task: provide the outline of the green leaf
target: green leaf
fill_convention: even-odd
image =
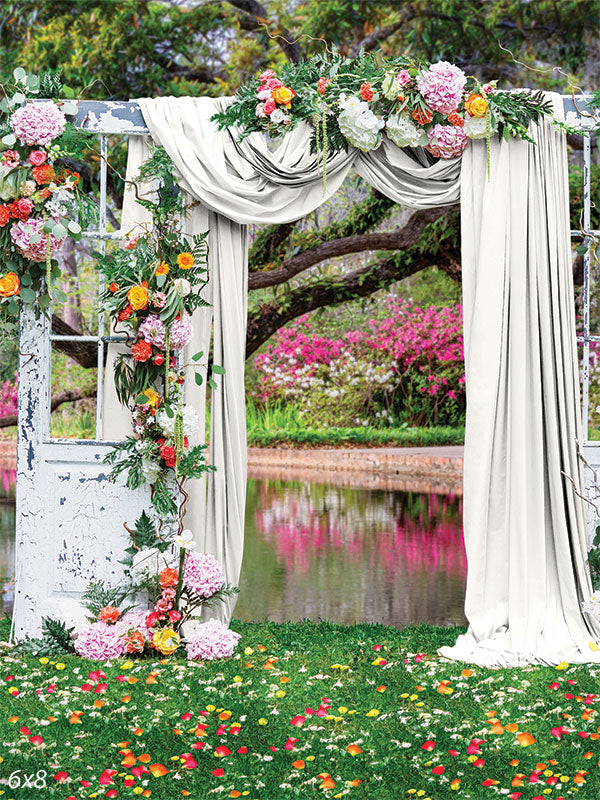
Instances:
[[[16,82],[20,82],[26,79],[27,75],[26,71],[23,67],[18,67],[13,70],[13,76]]]
[[[213,364],[212,369],[213,374],[224,375],[226,372],[225,368],[219,365],[214,365]]]
[[[62,93],[64,97],[70,99],[75,98],[76,95],[75,90],[68,86],[63,86],[62,89]]]
[[[212,390],[217,390],[218,386],[216,382],[211,378],[208,379],[208,384]]]
[[[171,406],[167,404],[164,408],[168,417],[172,420],[174,418],[175,414]]]
[[[136,404],[141,405],[147,404],[149,399],[147,395],[145,393],[141,393],[136,396],[135,400]]]
[[[60,223],[55,223],[51,231],[54,236],[59,239],[64,239],[67,235],[67,229]]]
[[[2,138],[2,142],[8,146],[13,146],[16,142],[16,138],[14,134],[10,133],[5,135]]]
[[[201,359],[203,356],[204,355],[202,351],[200,351],[192,355],[192,359],[193,361],[197,361]]]
[[[70,232],[76,234],[81,232],[81,227],[77,221],[73,220],[69,220],[67,227]]]
[[[203,384],[203,378],[201,374],[197,372],[195,372],[194,375],[196,384],[200,386],[201,385]]]
[[[35,302],[36,298],[36,292],[31,289],[27,287],[22,286],[20,292],[20,297],[24,303],[31,303]]]

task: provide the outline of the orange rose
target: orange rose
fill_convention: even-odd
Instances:
[[[147,286],[139,285],[135,285],[127,292],[127,297],[131,306],[135,310],[142,310],[147,307],[149,299]]]
[[[109,605],[101,609],[100,613],[98,615],[98,620],[108,623],[116,623],[120,615],[120,612],[118,608]]]
[[[20,288],[20,284],[18,276],[13,271],[0,278],[0,297],[11,297],[19,294]]]
[[[164,261],[162,261],[158,266],[155,272],[156,275],[165,275],[169,273],[170,269],[169,265]]]
[[[285,105],[287,109],[291,107],[291,101],[296,94],[295,91],[288,87],[283,86],[276,89],[272,92],[272,98],[279,104]]]
[[[486,100],[481,94],[471,94],[465,102],[465,106],[470,116],[480,117],[484,117],[487,111],[488,105]]]
[[[191,268],[194,263],[194,259],[191,253],[184,252],[177,255],[177,263],[179,268],[186,270]]]
[[[33,167],[32,171],[34,179],[38,185],[47,184],[51,183],[56,178],[56,174],[53,168],[50,164],[46,163],[39,166]]]
[[[115,293],[119,288],[118,284],[116,282],[112,282],[109,287],[109,291],[112,293]]]
[[[415,108],[412,113],[412,117],[418,124],[423,125],[427,124],[431,122],[433,118],[432,112],[428,109],[423,109]]]

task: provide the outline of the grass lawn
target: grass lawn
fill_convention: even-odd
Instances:
[[[275,447],[279,446],[303,448],[312,447],[384,447],[388,446],[399,447],[416,447],[458,445],[464,445],[464,428],[439,427],[427,428],[377,428],[373,427],[347,428],[329,428],[321,429],[305,427],[297,429],[278,429],[266,430],[248,426],[248,446],[257,447]]]
[[[344,626],[308,623],[232,623],[243,634],[236,655],[229,661],[195,664],[121,660],[103,666],[76,658],[3,657],[1,675],[0,735],[3,746],[1,776],[22,788],[0,787],[6,800],[58,798],[172,798],[247,797],[251,800],[282,800],[287,797],[366,798],[377,800],[464,798],[579,798],[595,800],[600,796],[600,737],[595,707],[600,669],[593,667],[530,668],[492,671],[453,663],[440,663],[434,655],[438,645],[453,642],[459,630],[424,626],[399,630],[376,625]]]

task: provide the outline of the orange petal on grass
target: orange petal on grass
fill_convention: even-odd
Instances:
[[[140,736],[144,733],[144,729],[138,728],[137,728],[133,730],[134,735],[139,736]]]
[[[461,676],[464,677],[470,677],[474,675],[475,674],[474,671],[473,671],[469,669],[463,669],[461,673]]]
[[[303,760],[297,760],[292,763],[292,766],[296,769],[303,769],[305,766],[305,761]]]
[[[285,676],[281,676],[280,678],[280,682],[282,683],[286,683],[290,682],[291,679],[289,677]]]
[[[505,726],[505,730],[510,733],[516,733],[518,730],[518,725],[515,723],[509,723],[509,724]]]
[[[82,724],[80,717],[83,715],[83,711],[75,711],[77,712],[73,712],[69,720],[70,724]]]
[[[517,738],[520,744],[524,747],[530,746],[538,741],[531,735],[532,734],[527,733],[518,733]]]
[[[140,680],[132,675],[128,676],[127,681],[130,684],[134,684],[138,682]]]
[[[329,777],[323,780],[320,786],[320,788],[327,789],[334,788],[335,784],[335,782]]]
[[[361,782],[362,784],[362,780],[360,779],[355,779],[347,782],[348,784],[349,785],[353,787],[360,785]]]
[[[499,721],[496,721],[492,726],[489,731],[490,734],[500,735],[504,733],[505,729]]]
[[[169,771],[164,765],[160,763],[155,763],[157,764],[152,764],[149,768],[150,773],[155,777],[160,777],[166,775]]]
[[[131,701],[131,697],[130,695],[126,695],[122,697],[121,700],[124,703],[128,703]]]
[[[376,691],[381,693],[385,692],[387,687],[384,685],[382,685],[378,687],[377,686]]]
[[[101,708],[106,705],[106,701],[100,700],[95,700],[94,703],[94,707],[97,708]]]
[[[129,754],[121,761],[121,765],[128,768],[135,765],[137,761],[136,757],[131,754]]]
[[[354,744],[347,746],[347,748],[346,748],[350,755],[355,755],[359,754],[363,752],[361,748],[356,744]]]
[[[138,760],[142,763],[149,763],[151,759],[150,755],[148,754],[143,754],[139,756],[138,755]]]

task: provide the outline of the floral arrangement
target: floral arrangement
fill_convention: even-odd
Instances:
[[[494,134],[531,140],[527,132],[529,123],[551,114],[551,106],[540,91],[498,91],[495,81],[483,84],[475,77],[466,75],[460,68],[445,61],[428,64],[407,56],[385,59],[378,54],[362,54],[354,61],[335,52],[331,57],[317,56],[299,64],[285,65],[278,76],[273,70],[267,70],[239,90],[230,105],[213,117],[220,128],[237,126],[242,137],[258,130],[275,137],[304,120],[314,126],[313,149],[322,152],[325,167],[327,154],[352,146],[366,152],[380,147],[384,135],[399,147],[423,147],[436,158],[449,159],[460,155],[471,139],[489,138]]]
[[[51,284],[60,274],[55,256],[66,238],[81,239],[81,219],[93,213],[87,197],[79,189],[80,175],[66,167],[65,160],[78,154],[87,141],[87,135],[77,130],[69,119],[76,113],[76,104],[71,100],[36,99],[58,97],[64,88],[56,74],[51,72],[41,76],[29,75],[20,67],[13,72],[14,84],[3,86],[3,98],[0,102],[0,262],[0,306],[11,315],[16,315],[20,303],[37,303],[46,311],[50,304],[49,292]],[[66,299],[57,289],[59,299]]]
[[[199,477],[212,468],[204,463],[205,445],[190,446],[190,439],[199,431],[199,421],[194,409],[184,402],[186,374],[193,367],[195,381],[201,385],[204,376],[198,370],[203,353],[195,353],[187,365],[183,359],[183,349],[192,338],[192,315],[195,309],[207,305],[200,294],[208,279],[206,234],[186,238],[180,233],[179,221],[185,213],[180,192],[174,180],[173,165],[163,149],[157,147],[152,157],[143,167],[140,180],[157,179],[162,186],[156,199],[139,197],[139,202],[152,213],[153,223],[149,230],[142,229],[129,236],[124,247],[107,255],[97,254],[97,263],[104,276],[106,289],[102,297],[102,305],[113,321],[114,333],[127,333],[128,351],[120,356],[115,366],[115,384],[119,399],[132,409],[134,433],[108,455],[107,462],[113,464],[112,479],[126,471],[128,487],[135,489],[144,484],[151,485],[153,506],[163,519],[177,516],[174,482],[182,489],[186,479]],[[213,364],[209,384],[216,389],[214,375],[223,374],[222,367]]]
[[[184,647],[189,659],[211,660],[231,656],[239,638],[238,634],[216,619],[197,624],[202,606],[213,606],[236,593],[237,589],[227,583],[221,566],[212,554],[198,554],[193,552],[194,545],[192,531],[184,530],[175,535],[162,533],[146,514],[142,513],[132,530],[126,526],[132,541],[125,554],[126,582],[114,588],[107,588],[101,583],[91,584],[84,598],[84,604],[91,616],[71,632],[75,635],[73,650],[82,657],[102,661],[124,655],[160,654],[169,657]],[[186,640],[183,630],[183,625],[194,622]]]

